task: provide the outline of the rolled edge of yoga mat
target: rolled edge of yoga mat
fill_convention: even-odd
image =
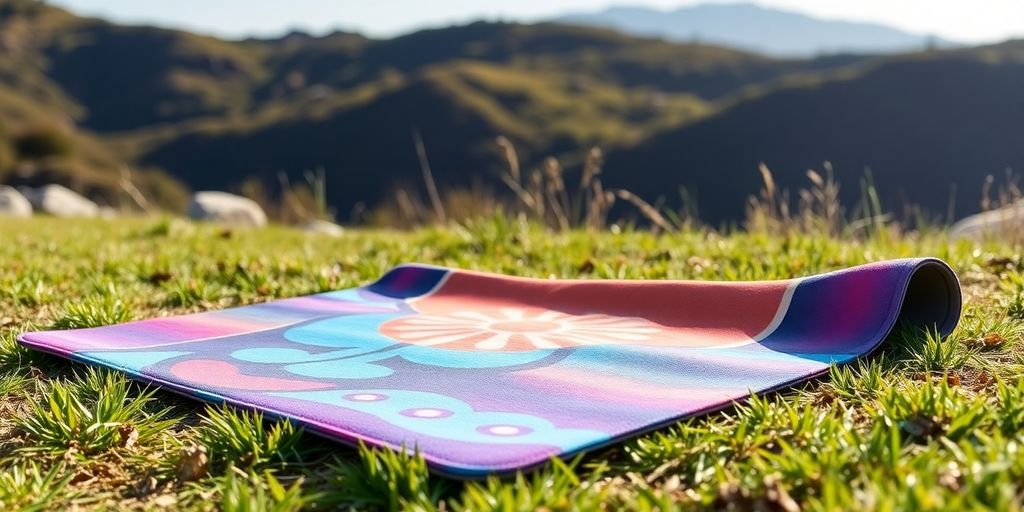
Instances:
[[[464,479],[537,467],[554,457],[567,457],[730,405],[751,395],[798,384],[876,349],[900,320],[949,334],[958,322],[961,304],[960,286],[953,271],[938,259],[924,258],[885,261],[793,280],[749,282],[558,280],[520,278],[418,265],[400,265],[365,287],[203,313],[80,330],[25,333],[18,339],[27,346],[79,361],[121,370],[132,376],[205,401],[222,402],[293,420],[314,432],[339,441],[391,447],[417,447],[435,472]]]
[[[943,337],[952,333],[959,321],[962,304],[961,288],[955,272],[944,262],[934,258],[920,258],[882,261],[818,275],[795,279],[796,287],[785,318],[779,327],[762,344],[777,350],[795,353],[848,353],[860,356],[870,353],[901,323],[924,329],[936,329]]]

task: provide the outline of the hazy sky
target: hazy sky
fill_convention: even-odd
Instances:
[[[389,36],[426,26],[437,26],[483,18],[527,21],[545,18],[568,11],[600,9],[609,5],[642,5],[665,8],[702,3],[695,0],[320,0],[51,0],[54,4],[66,6],[79,13],[97,15],[122,22],[145,23],[184,28],[223,36],[276,35],[296,27],[317,34],[341,27],[377,36]],[[876,22],[918,33],[937,35],[951,40],[976,43],[997,41],[1024,34],[1024,0],[755,0],[757,4],[801,12],[823,18]]]

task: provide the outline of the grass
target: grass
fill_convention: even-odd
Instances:
[[[302,459],[296,451],[296,445],[300,442],[302,433],[289,422],[273,422],[265,421],[262,414],[231,409],[210,407],[201,417],[202,423],[196,431],[196,440],[214,455],[213,465],[219,462],[236,465],[245,468],[262,468],[275,462],[283,465],[289,461]]]
[[[618,225],[606,231],[552,231],[535,224],[494,216],[455,225],[405,232],[353,229],[340,238],[322,238],[276,227],[258,231],[227,231],[218,227],[165,220],[74,221],[40,218],[0,224],[0,506],[0,510],[89,509],[356,510],[679,510],[734,509],[819,510],[974,509],[1019,510],[1024,507],[1024,355],[1020,246],[1003,241],[951,243],[938,231],[830,236],[766,230],[721,234],[686,228],[658,235]],[[14,335],[29,329],[88,326],[265,301],[365,284],[396,263],[413,261],[538,277],[660,279],[772,279],[806,275],[876,260],[916,255],[941,256],[957,270],[965,287],[963,324],[945,342],[928,332],[899,329],[879,352],[793,390],[758,397],[723,412],[686,421],[577,459],[511,478],[462,483],[431,475],[418,455],[366,448],[348,448],[310,436],[290,424],[269,421],[256,414],[211,407],[130,382],[118,373],[90,369],[17,346]]]
[[[145,442],[175,423],[175,419],[165,419],[169,412],[166,408],[151,413],[146,410],[155,401],[154,390],[131,391],[135,386],[117,374],[90,368],[83,374],[74,374],[69,381],[55,380],[48,383],[37,399],[28,401],[29,409],[28,414],[15,420],[16,427],[35,441],[20,449],[26,452],[49,452],[64,455],[89,455],[110,450],[116,446],[130,447],[139,442]]]
[[[270,471],[260,474],[243,472],[232,467],[223,477],[216,481],[220,493],[219,508],[225,512],[245,512],[257,510],[264,510],[277,512],[296,511],[301,510],[312,502],[315,495],[302,495],[301,478],[286,488]]]

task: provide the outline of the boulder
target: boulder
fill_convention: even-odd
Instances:
[[[313,234],[324,235],[334,237],[341,237],[344,233],[344,229],[340,226],[331,222],[323,220],[312,220],[302,226],[302,230],[308,233]]]
[[[20,190],[31,204],[35,211],[59,217],[85,217],[89,218],[96,217],[100,211],[96,203],[63,186],[55,184],[51,184],[36,188],[25,187]]]
[[[977,240],[993,236],[1007,236],[1024,234],[1024,201],[1020,201],[1011,205],[1001,208],[984,212],[969,216],[953,224],[950,229],[950,238],[955,239],[968,239]]]
[[[30,217],[33,212],[31,204],[22,194],[12,187],[4,185],[0,185],[0,216],[17,217]]]
[[[241,196],[219,191],[203,191],[194,193],[186,214],[193,219],[215,222],[233,227],[261,227],[267,224],[267,218],[265,213],[255,201]]]

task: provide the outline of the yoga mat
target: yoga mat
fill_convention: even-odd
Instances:
[[[25,345],[75,360],[125,371],[132,376],[210,402],[224,402],[291,419],[324,436],[345,442],[419,449],[434,471],[461,478],[531,468],[554,457],[571,455],[729,405],[750,395],[798,383],[873,351],[900,320],[948,334],[958,322],[962,298],[956,276],[944,262],[934,259],[904,259],[869,264],[826,274],[782,281],[728,282],[530,279],[419,265],[402,265],[365,287],[210,312],[87,329],[25,333],[18,338]]]

